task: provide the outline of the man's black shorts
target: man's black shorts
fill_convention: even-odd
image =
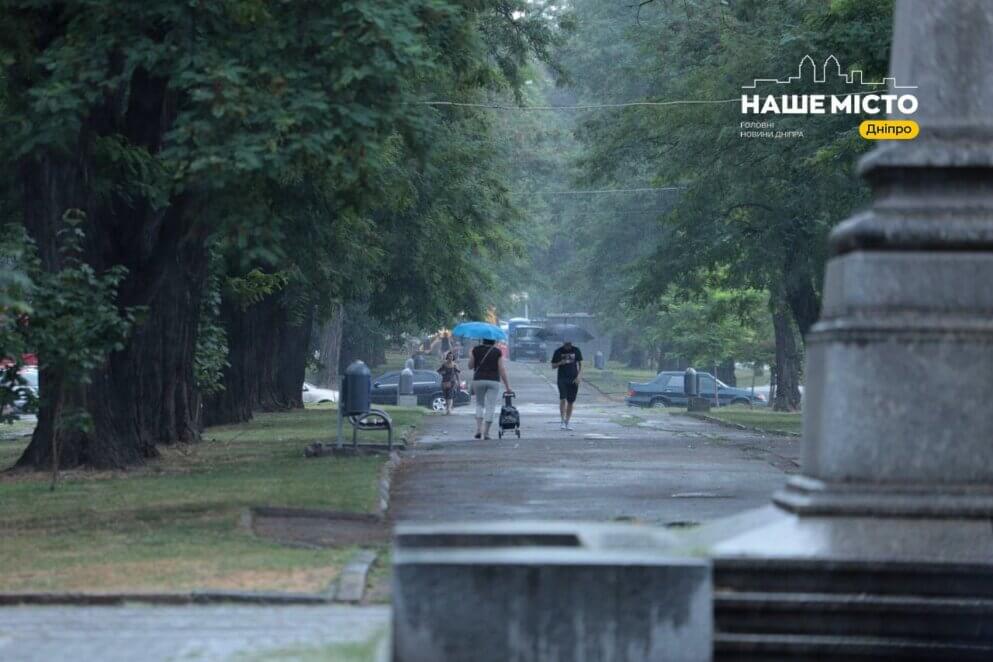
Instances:
[[[558,381],[558,388],[560,400],[565,400],[570,403],[574,403],[577,397],[579,385],[573,381],[574,382]]]

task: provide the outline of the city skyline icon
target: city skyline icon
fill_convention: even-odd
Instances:
[[[889,87],[893,89],[918,89],[917,85],[898,85],[894,77],[884,77],[882,81],[875,81],[867,82],[863,80],[863,71],[854,68],[850,73],[843,72],[839,61],[833,54],[827,57],[820,69],[820,76],[818,76],[818,67],[811,55],[807,54],[801,59],[795,76],[790,76],[785,79],[769,78],[755,78],[750,85],[743,85],[741,89],[757,89],[760,84],[773,83],[779,85],[789,85],[796,81],[812,80],[816,85],[826,83],[829,75],[843,79],[846,85],[857,85],[867,87]]]

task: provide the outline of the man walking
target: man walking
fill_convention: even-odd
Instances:
[[[573,346],[572,342],[568,339],[552,354],[551,365],[558,370],[557,382],[560,399],[561,430],[572,430],[570,423],[574,405],[578,392],[582,368],[582,355],[578,347]]]

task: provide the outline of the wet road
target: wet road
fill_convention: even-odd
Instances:
[[[522,420],[522,439],[474,441],[474,407],[462,407],[452,417],[432,416],[426,420],[416,446],[394,480],[390,511],[395,521],[475,521],[495,519],[634,520],[658,524],[677,524],[701,522],[767,504],[770,494],[784,483],[787,471],[796,471],[800,441],[737,431],[662,411],[630,408],[603,398],[589,385],[582,386],[573,421],[574,431],[560,431],[554,373],[547,365],[511,363],[511,378]]]

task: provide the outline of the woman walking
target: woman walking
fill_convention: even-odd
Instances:
[[[460,377],[461,373],[455,361],[455,354],[449,350],[445,356],[444,362],[437,371],[441,376],[443,392],[446,403],[446,415],[451,415],[457,393],[460,387]]]
[[[505,359],[493,340],[483,340],[482,344],[473,349],[467,367],[474,370],[473,389],[476,399],[476,417],[477,429],[474,439],[490,439],[489,432],[496,413],[501,380],[507,391],[511,391]]]

